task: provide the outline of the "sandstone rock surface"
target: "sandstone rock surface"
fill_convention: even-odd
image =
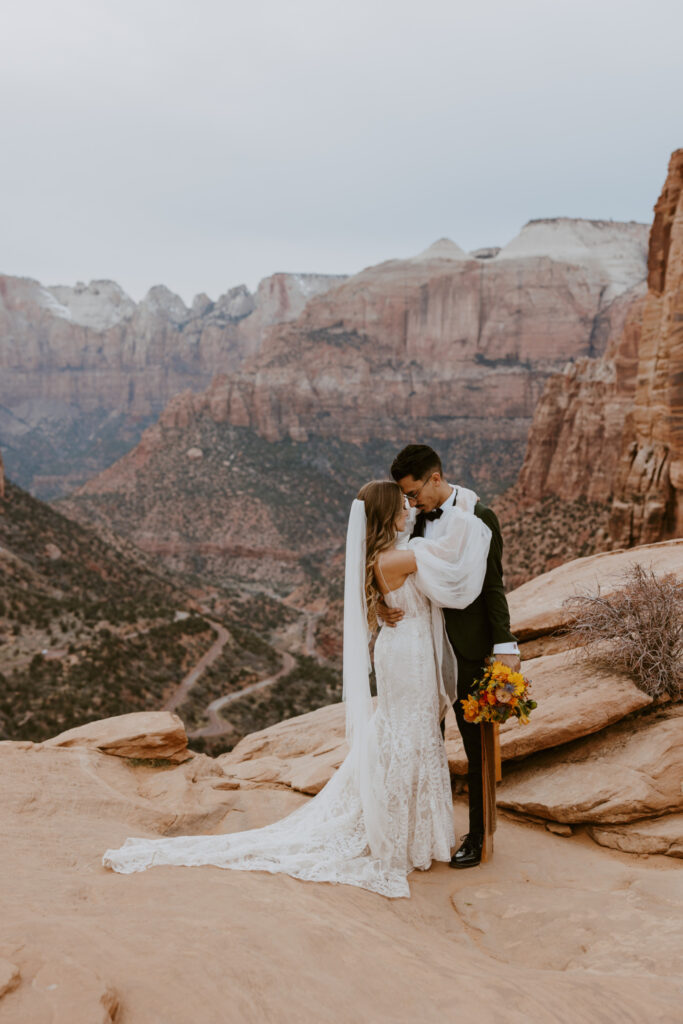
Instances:
[[[645,819],[630,823],[602,826],[589,826],[588,833],[600,845],[629,853],[644,854],[663,854],[676,857],[683,857],[683,812],[650,819]]]
[[[50,1020],[73,1024],[109,1023],[116,1013],[140,1024],[193,1020],[208,1024],[293,1020],[306,1024],[355,1024],[358,1020],[381,1019],[397,1024],[443,1024],[443,1020],[472,1018],[484,1024],[591,1024],[624,1020],[677,1024],[683,991],[676,957],[681,947],[680,915],[673,913],[681,898],[671,860],[655,856],[643,862],[611,850],[556,837],[537,827],[500,817],[494,859],[474,872],[453,872],[445,863],[412,875],[410,900],[393,901],[347,886],[300,882],[285,876],[197,867],[156,867],[132,877],[111,873],[100,864],[103,851],[132,835],[165,836],[173,826],[178,791],[172,777],[182,775],[198,801],[196,821],[200,821],[201,790],[221,783],[203,755],[193,783],[189,781],[192,762],[169,767],[136,766],[90,747],[66,748],[5,743],[0,744],[4,792],[0,816],[0,871],[14,882],[5,896],[0,924],[0,954],[20,971],[20,982],[2,997],[2,1020],[12,1024]],[[225,802],[225,817],[200,831],[216,834],[260,826],[281,817],[309,798],[280,786],[243,783],[241,790],[218,790]],[[455,805],[456,831],[465,831],[466,811],[462,803]],[[287,742],[290,752],[297,747],[293,732]]]
[[[0,998],[18,985],[20,980],[20,972],[18,966],[1,957],[0,962]]]
[[[500,747],[503,760],[522,758],[534,752],[558,746],[599,731],[635,711],[652,704],[651,698],[636,687],[628,676],[598,668],[589,661],[578,659],[575,652],[563,652],[523,661],[523,672],[531,680],[532,692],[538,704],[526,726],[513,718],[500,726]],[[467,762],[457,726],[454,719],[446,734],[449,765],[454,774],[464,775],[467,771]]]
[[[267,729],[249,735],[239,742],[230,753],[219,756],[216,760],[229,778],[283,784],[304,793],[315,794],[327,783],[348,752],[345,736],[345,708],[342,702],[279,723]]]
[[[85,746],[122,757],[153,758],[182,761],[191,756],[187,749],[187,738],[182,720],[175,713],[161,711],[157,712],[136,712],[96,721],[69,730],[38,745],[45,747],[62,747]]]
[[[683,967],[683,954],[680,949],[672,950],[669,942],[676,929],[672,919],[683,910],[683,888],[678,877],[670,876],[671,886],[669,897],[657,907],[639,891],[637,882],[624,893],[596,891],[590,905],[577,905],[575,884],[532,884],[521,887],[494,880],[471,891],[454,895],[453,903],[463,922],[477,934],[484,948],[494,955],[500,955],[522,968],[535,966],[547,969],[573,972],[609,970],[627,976],[649,970],[656,976],[659,972],[680,971]],[[606,921],[610,921],[610,941],[604,942],[603,929]],[[645,966],[656,945],[659,949],[654,965]]]
[[[623,550],[604,552],[566,563],[520,586],[508,595],[513,633],[523,642],[551,634],[566,627],[570,617],[569,610],[563,607],[563,603],[568,597],[586,590],[593,592],[600,586],[605,595],[623,584],[623,573],[638,562],[660,575],[672,572],[683,577],[683,538]]]
[[[100,972],[80,964],[71,957],[56,956],[46,960],[32,979],[31,985],[34,1007],[31,1011],[31,1019],[37,1020],[42,1017],[41,1009],[50,1013],[48,1019],[56,1024],[69,1024],[73,1021],[90,1021],[94,1024],[115,1024],[120,1006],[119,998],[113,986],[102,978]]]
[[[517,811],[560,822],[613,823],[627,822],[683,810],[683,714],[673,711],[670,716],[619,723],[598,734],[536,757],[532,761],[506,771],[498,790],[498,805]]]

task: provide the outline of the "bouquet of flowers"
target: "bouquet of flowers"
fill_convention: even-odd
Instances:
[[[493,660],[488,666],[482,678],[474,681],[472,691],[466,699],[461,700],[466,721],[471,723],[490,722],[501,723],[515,715],[524,724],[528,723],[531,710],[537,707],[537,703],[529,696],[531,682],[519,672],[513,672],[509,667],[498,661]]]

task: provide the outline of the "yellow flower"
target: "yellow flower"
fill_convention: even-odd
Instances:
[[[471,722],[476,720],[476,715],[478,714],[479,704],[477,698],[470,694],[467,698],[461,700],[461,703],[466,721]]]

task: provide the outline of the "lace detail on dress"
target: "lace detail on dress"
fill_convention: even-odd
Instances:
[[[410,897],[407,875],[415,868],[426,870],[433,860],[449,861],[455,842],[449,769],[439,726],[439,703],[428,600],[419,592],[411,575],[401,587],[387,595],[388,603],[403,609],[406,616],[393,628],[382,626],[375,645],[375,667],[378,695],[377,706],[371,720],[370,741],[375,746],[376,784],[386,802],[390,855],[384,861],[372,856],[365,827],[362,806],[348,757],[320,793],[287,817],[263,828],[225,835],[157,838],[128,838],[120,848],[106,850],[101,863],[119,873],[132,873],[156,865],[213,865],[229,869],[281,872],[305,880],[352,884],[389,897]]]

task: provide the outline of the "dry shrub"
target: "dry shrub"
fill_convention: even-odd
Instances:
[[[588,652],[602,663],[624,670],[631,675],[637,686],[654,698],[666,695],[679,700],[683,694],[683,582],[673,573],[660,576],[638,562],[623,573],[621,586],[607,596],[602,595],[599,585],[596,593],[585,592],[567,599],[563,604],[572,612],[572,624],[569,631]]]

